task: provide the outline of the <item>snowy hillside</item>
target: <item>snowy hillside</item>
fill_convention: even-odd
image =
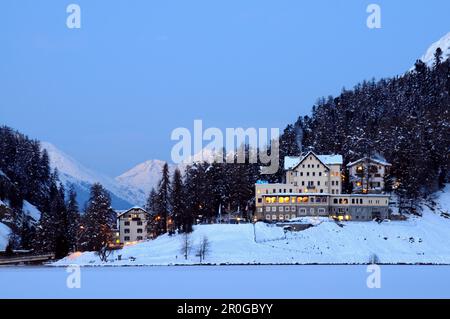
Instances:
[[[9,227],[8,227],[4,224],[0,222],[0,251],[4,251],[8,243],[9,237],[9,235],[11,231]]]
[[[33,205],[27,201],[25,200],[23,203],[22,211],[27,215],[31,217],[34,221],[38,222],[39,221],[41,216],[41,212]]]
[[[436,51],[437,48],[441,48],[443,52],[443,56],[444,60],[450,57],[450,32],[445,35],[439,40],[431,45],[424,55],[420,59],[429,66],[432,66],[434,62],[434,55]]]
[[[156,188],[159,181],[161,177],[161,173],[165,162],[160,160],[149,160],[134,167],[128,171],[117,177],[115,179],[119,184],[133,188],[141,190],[144,194],[148,195],[152,188],[155,187]],[[169,165],[169,170],[172,174],[176,167],[175,165]]]
[[[90,187],[93,183],[98,182],[102,184],[107,190],[111,192],[112,201],[115,208],[122,209],[128,208],[136,204],[142,204],[146,197],[139,191],[119,184],[113,179],[101,174],[97,173],[92,170],[87,168],[73,158],[57,148],[53,144],[46,142],[41,142],[42,148],[46,149],[49,154],[51,167],[58,169],[61,181],[65,184],[66,188],[70,184],[74,185],[76,189],[79,201],[81,205],[89,198]]]
[[[126,247],[112,255],[107,265],[149,265],[194,264],[199,262],[195,254],[195,249],[205,235],[209,240],[211,245],[210,253],[206,258],[205,263],[218,264],[259,264],[298,263],[302,264],[319,263],[367,263],[375,253],[380,263],[423,263],[450,264],[450,219],[445,217],[450,207],[450,188],[448,185],[445,192],[437,193],[435,211],[424,205],[422,218],[414,216],[406,221],[392,221],[379,224],[375,222],[347,222],[340,225],[328,219],[314,221],[314,219],[304,220],[316,225],[304,231],[288,233],[285,240],[283,228],[262,223],[256,223],[256,243],[254,239],[253,224],[227,225],[197,225],[191,237],[194,247],[188,259],[184,259],[181,252],[182,235],[171,236],[165,235],[153,240]],[[75,254],[60,261],[54,265],[78,264],[87,265],[102,265],[95,253],[89,253]],[[116,260],[119,254],[123,260]]]

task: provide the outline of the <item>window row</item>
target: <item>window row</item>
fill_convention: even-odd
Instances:
[[[130,221],[124,221],[124,226],[130,226]],[[143,224],[143,223],[140,219],[138,222],[137,220],[137,225],[140,226],[144,225]]]
[[[129,236],[125,236],[124,239],[124,241],[130,241],[130,237]],[[140,241],[138,240],[143,240],[143,237],[142,236],[138,236],[137,235],[136,240]]]
[[[125,228],[124,231],[125,234],[129,234],[130,233],[130,229],[129,228]],[[138,228],[137,231],[137,233],[143,233],[143,229],[142,228]]]
[[[265,207],[265,212],[292,212],[296,212],[297,208],[294,206],[281,206],[279,207]],[[308,211],[310,214],[314,214],[316,212],[320,214],[324,214],[327,210],[324,208],[316,208],[318,209],[312,208],[299,208],[298,212],[301,214],[306,214]],[[257,211],[261,213],[263,208],[259,207]]]
[[[266,204],[277,203],[293,203],[291,204],[298,203],[327,203],[327,197],[323,196],[324,197],[304,196],[297,196],[299,197],[293,196],[278,197],[272,196],[274,197],[265,197],[265,202]],[[262,198],[258,198],[258,203],[262,202]]]

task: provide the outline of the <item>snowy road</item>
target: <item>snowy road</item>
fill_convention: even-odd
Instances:
[[[366,283],[367,277],[366,266],[342,266],[312,265],[310,266],[238,266],[138,267],[91,267],[81,268],[81,289],[68,289],[66,283],[68,275],[64,267],[0,267],[0,298],[450,298],[450,266],[381,266],[381,289],[368,289]]]

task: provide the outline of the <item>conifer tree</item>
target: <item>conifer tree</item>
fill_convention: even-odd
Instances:
[[[80,213],[79,208],[76,197],[77,195],[73,185],[71,185],[68,194],[68,199],[66,204],[67,214],[67,233],[69,249],[71,251],[76,251],[78,244],[78,239],[81,231],[80,226]]]
[[[170,199],[170,180],[168,164],[166,162],[163,167],[162,176],[158,186],[156,200],[155,205],[157,217],[156,215],[156,227],[157,235],[159,235],[167,232],[168,219],[171,214]]]
[[[116,222],[116,217],[114,212],[111,208],[111,199],[109,194],[100,183],[94,183],[91,188],[90,197],[88,201],[86,211],[83,220],[83,225],[84,229],[81,237],[82,239],[81,245],[84,250],[95,251],[102,256],[103,252],[108,246],[112,239],[112,230]]]
[[[171,188],[170,199],[172,210],[173,227],[183,232],[184,231],[183,226],[183,214],[185,209],[184,196],[184,189],[183,182],[180,170],[176,169],[173,175],[172,183]]]

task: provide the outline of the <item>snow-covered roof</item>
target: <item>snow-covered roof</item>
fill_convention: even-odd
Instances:
[[[117,218],[118,218],[123,215],[132,210],[141,210],[147,214],[149,213],[143,208],[138,206],[133,206],[135,207],[132,207],[126,210],[116,210],[117,214]]]
[[[317,155],[317,156],[321,161],[327,165],[340,164],[341,166],[343,162],[343,158],[342,155]]]
[[[330,165],[337,164],[342,165],[343,161],[343,159],[342,155],[331,154],[329,155],[318,155],[311,151],[305,154],[306,155],[296,157],[286,156],[284,159],[284,168],[285,170],[289,170],[294,168],[299,164],[308,156],[312,154],[318,158],[324,165]]]
[[[384,159],[376,157],[372,157],[371,159],[370,157],[369,159],[371,162],[379,164],[385,166],[391,166],[391,164],[389,163]],[[351,162],[347,164],[347,167],[350,167],[356,165],[356,164],[362,162],[360,161],[364,161],[369,158],[366,157],[364,157],[352,162]]]

